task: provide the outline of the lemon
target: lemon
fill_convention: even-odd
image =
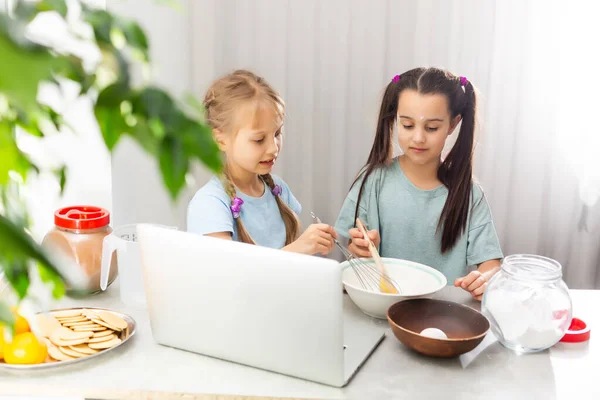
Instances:
[[[47,349],[46,345],[40,342],[32,332],[26,332],[15,335],[11,343],[4,345],[4,359],[7,364],[36,364],[43,363],[47,357]]]
[[[18,311],[17,307],[11,307],[15,318],[15,335],[18,334],[30,331],[30,327],[28,321],[22,316],[18,313]]]

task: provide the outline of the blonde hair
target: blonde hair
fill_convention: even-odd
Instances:
[[[273,108],[276,116],[283,122],[285,104],[277,92],[262,78],[246,70],[237,70],[215,81],[208,90],[204,99],[205,114],[207,123],[214,129],[224,132],[231,132],[239,130],[239,111],[246,104],[253,102],[256,106],[265,104]],[[286,246],[296,240],[300,227],[300,223],[297,216],[277,194],[275,198],[286,228]],[[226,166],[220,177],[226,192],[232,201],[236,195],[236,191]],[[252,244],[256,244],[242,223],[242,219],[238,216],[235,220],[239,241]],[[276,187],[271,175],[267,174],[259,177],[272,190]]]

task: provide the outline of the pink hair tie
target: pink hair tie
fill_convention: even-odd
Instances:
[[[464,76],[460,76],[460,80],[461,86],[465,86],[466,85],[468,81],[466,77]]]
[[[280,196],[282,193],[282,187],[279,185],[275,185],[273,189],[272,190],[272,194],[275,196]]]
[[[397,82],[400,80],[401,76],[399,75],[395,75],[392,80],[392,82],[396,83]]]
[[[234,219],[235,219],[239,218],[241,213],[241,207],[244,203],[244,201],[240,198],[236,196],[232,199],[232,203],[230,207]]]

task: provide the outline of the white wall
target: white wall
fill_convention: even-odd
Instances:
[[[565,280],[574,288],[600,287],[600,182],[597,165],[597,135],[584,117],[572,119],[571,115],[587,115],[582,107],[594,104],[594,97],[585,98],[585,92],[593,93],[593,64],[587,61],[589,51],[569,52],[586,37],[598,37],[588,28],[599,24],[581,23],[583,15],[595,15],[589,2],[502,0],[473,1],[455,0],[327,0],[252,1],[238,0],[205,0],[192,3],[198,14],[213,16],[212,25],[197,24],[196,38],[213,37],[212,57],[215,67],[212,78],[238,68],[249,68],[266,78],[285,97],[287,117],[283,150],[276,171],[286,180],[303,206],[302,220],[305,225],[311,222],[307,211],[313,210],[326,222],[333,223],[352,180],[367,158],[376,124],[377,110],[384,87],[395,74],[417,66],[437,66],[468,77],[480,90],[481,131],[477,141],[475,174],[486,192],[505,254],[530,253],[545,255],[563,263]],[[571,67],[559,72],[558,61],[565,50],[574,58]],[[560,41],[576,30],[579,34],[571,41]],[[559,99],[566,99],[572,106],[559,108]],[[581,91],[566,90],[560,96],[557,89],[578,87]],[[566,123],[561,127],[557,120],[561,115]]]
[[[574,96],[556,96],[555,81],[587,89],[590,85],[575,85],[575,75],[556,71],[561,48],[556,45],[559,34],[552,21],[565,16],[559,3],[515,0],[473,2],[442,0],[401,1],[393,0],[289,0],[181,0],[183,12],[177,12],[148,0],[108,1],[108,8],[139,20],[149,33],[157,82],[177,95],[189,89],[199,98],[213,78],[237,68],[250,68],[266,78],[286,99],[288,116],[284,149],[275,171],[284,177],[304,207],[303,224],[311,223],[307,212],[313,210],[326,222],[333,223],[352,179],[365,160],[371,144],[381,92],[393,75],[418,65],[436,65],[468,77],[480,88],[483,126],[477,149],[476,174],[487,192],[505,254],[521,252],[544,254],[563,263],[566,281],[575,288],[600,287],[600,251],[597,246],[600,229],[600,203],[597,196],[583,204],[582,176],[589,181],[598,176],[592,158],[572,169],[572,159],[580,160],[580,152],[571,151],[573,134],[578,132],[578,145],[591,142],[591,128],[574,129],[571,123],[559,132],[556,121],[557,98]],[[113,156],[113,202],[116,223],[154,221],[184,227],[186,204],[195,189],[189,189],[173,207],[161,185],[155,164],[131,144],[123,143]],[[200,169],[194,188],[201,186],[209,175]],[[578,60],[572,70],[591,64]],[[578,13],[586,8],[569,6]]]
[[[175,226],[185,229],[186,206],[197,188],[204,184],[210,175],[202,168],[196,168],[193,175],[196,182],[173,203],[163,185],[157,163],[147,155],[132,141],[126,138],[115,150],[112,157],[112,180],[114,227],[129,223],[152,222]],[[149,0],[107,0],[108,9],[123,16],[133,18],[145,29],[150,45],[155,84],[168,90],[171,95],[181,98],[184,93],[191,92],[200,97],[201,92],[197,92],[192,72],[195,61],[200,64],[200,70],[211,63],[202,64],[202,59],[194,59],[192,55],[194,43],[191,39],[192,27],[190,23],[191,14],[188,9],[192,0],[179,0],[182,10],[177,10]],[[204,43],[212,43],[211,39]]]

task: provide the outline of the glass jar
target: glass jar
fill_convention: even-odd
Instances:
[[[54,217],[55,227],[43,238],[42,245],[48,252],[68,257],[69,263],[64,263],[60,266],[65,274],[69,275],[65,268],[76,268],[76,276],[80,277],[75,286],[67,285],[67,294],[74,297],[80,297],[101,292],[100,279],[103,241],[105,237],[111,233],[113,229],[109,226],[110,220],[110,213],[102,208],[90,206],[71,206],[56,210]],[[117,268],[115,256],[111,258],[111,273],[109,277],[109,284],[116,278]]]
[[[572,304],[568,289],[562,278],[562,266],[556,261],[542,256],[518,254],[505,257],[500,270],[489,282],[482,300],[482,313],[489,319],[493,333],[504,346],[517,352],[525,353],[542,351],[556,344],[563,336],[571,323],[572,315]]]

